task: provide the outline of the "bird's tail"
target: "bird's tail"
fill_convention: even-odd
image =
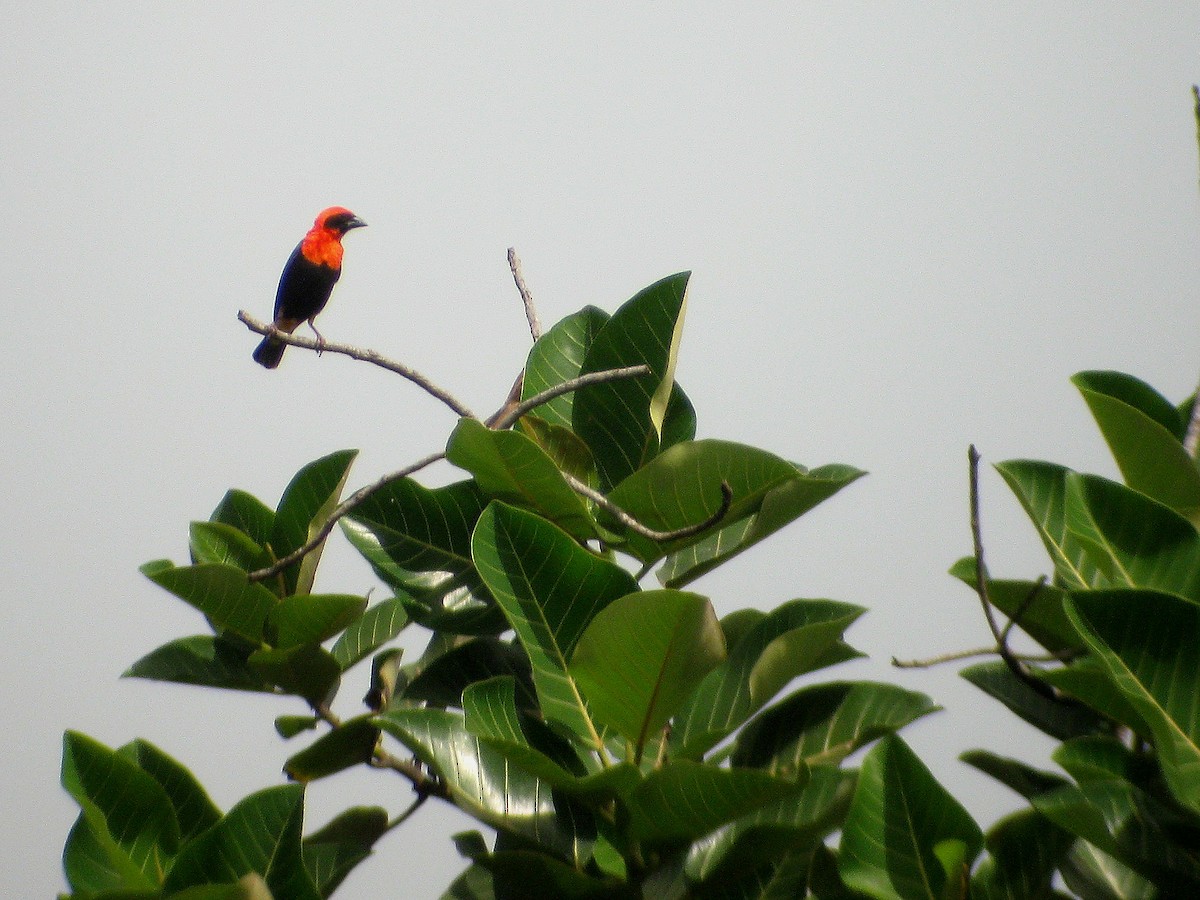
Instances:
[[[279,365],[287,345],[276,337],[268,335],[257,347],[253,354],[253,359],[267,369],[274,369]]]

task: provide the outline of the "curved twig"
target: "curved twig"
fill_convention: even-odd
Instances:
[[[371,484],[359,489],[350,495],[335,508],[321,528],[303,545],[267,567],[248,573],[248,579],[253,582],[274,576],[316,549],[330,534],[338,521],[366,500],[377,491],[396,481],[408,476],[445,457],[445,452],[441,451],[425,457],[402,469],[384,476]]]
[[[588,373],[566,381],[549,388],[511,408],[507,406],[486,423],[495,430],[503,430],[509,427],[528,412],[558,397],[590,385],[645,375],[652,371],[646,364],[637,365]]]
[[[722,501],[715,513],[700,523],[669,531],[659,531],[648,527],[600,493],[568,473],[564,472],[563,476],[573,490],[594,502],[627,528],[648,539],[657,542],[666,542],[691,537],[704,531],[721,521],[729,511],[733,500],[733,492],[728,482],[722,481],[720,486]]]
[[[326,341],[318,341],[279,330],[272,325],[260,322],[243,310],[238,312],[238,319],[252,331],[265,336],[272,336],[289,345],[321,352],[330,352],[373,364],[404,377],[443,403],[461,417],[474,418],[474,413],[449,393],[409,366],[390,359],[375,351],[345,344]]]

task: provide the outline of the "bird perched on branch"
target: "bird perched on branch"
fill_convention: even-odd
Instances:
[[[344,207],[331,207],[322,211],[316,218],[313,226],[293,251],[282,272],[275,301],[273,327],[290,334],[306,320],[317,337],[319,347],[325,343],[314,324],[314,319],[323,310],[340,275],[343,253],[341,239],[345,233],[355,228],[363,227],[367,224]],[[269,369],[278,367],[287,345],[276,336],[267,335],[253,353],[254,360]]]

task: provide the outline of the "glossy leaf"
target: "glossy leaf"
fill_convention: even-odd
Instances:
[[[341,634],[330,650],[331,654],[343,670],[347,670],[399,634],[408,622],[403,605],[399,599],[393,598],[376,604],[368,609]]]
[[[226,639],[209,635],[200,635],[177,639],[156,649],[138,660],[122,676],[227,689],[263,692],[270,692],[274,689],[270,682],[251,669],[247,662],[250,652],[249,648]]]
[[[269,545],[276,559],[282,558],[307,542],[325,522],[338,503],[358,450],[342,450],[305,465],[293,478],[285,490],[276,511]],[[323,543],[298,562],[286,568],[281,574],[286,587],[285,594],[306,594],[310,592],[324,544]]]
[[[1187,424],[1171,404],[1147,384],[1131,376],[1115,372],[1082,372],[1072,379],[1087,403],[1129,487],[1150,497],[1196,522],[1200,517],[1200,470],[1181,443]]]
[[[81,818],[86,834],[75,838],[76,842],[88,842],[90,852],[82,852],[78,846],[68,864],[67,877],[78,890],[89,886],[146,889],[157,887],[178,848],[180,839],[179,823],[168,795],[163,786],[128,757],[76,732],[67,732],[63,740],[62,785],[82,809]],[[102,861],[109,874],[105,876],[97,874],[95,865],[84,865],[87,859]]]
[[[794,772],[805,766],[836,764],[858,748],[882,736],[891,734],[920,717],[939,709],[927,696],[888,684],[861,682],[831,682],[802,689],[759,714],[738,734],[732,759],[734,765],[761,767],[771,772]]]
[[[252,871],[264,878],[274,896],[294,898],[298,900],[317,900],[320,896],[302,864],[301,834],[303,810],[303,789],[295,784],[262,790],[240,801],[214,826],[184,848],[180,853],[164,884],[166,891],[178,891],[191,886],[234,881]]]
[[[193,563],[216,563],[229,565],[249,571],[270,565],[272,559],[265,549],[236,527],[218,522],[192,522],[189,531],[189,546]]]
[[[512,831],[582,864],[593,836],[590,822],[566,812],[559,815],[549,785],[509,762],[502,754],[468,731],[461,715],[436,709],[390,710],[376,719],[377,724],[403,743],[444,780],[456,804],[467,813],[496,828]]]
[[[598,474],[593,456],[586,443],[565,426],[546,422],[532,415],[527,415],[518,422],[514,429],[527,437],[538,446],[560,471],[572,475],[583,483],[595,488],[598,484]]]
[[[855,794],[843,828],[838,866],[843,880],[850,887],[877,898],[926,898],[940,900],[947,885],[963,878],[980,850],[983,842],[980,829],[954,797],[945,791],[924,765],[899,737],[891,736],[884,739],[865,756]]]
[[[1172,596],[1148,591],[1107,591],[1073,595],[1067,602],[1067,612],[1110,677],[1151,729],[1167,782],[1178,801],[1194,811],[1200,811],[1200,711],[1195,702],[1200,661],[1200,606]]]
[[[594,719],[617,730],[635,746],[639,758],[649,736],[659,731],[706,675],[726,658],[725,640],[709,600],[701,595],[668,590],[635,592],[612,602],[592,618],[570,658],[569,671],[585,695]]]
[[[766,491],[754,511],[741,520],[725,526],[695,542],[670,553],[656,575],[660,582],[669,587],[681,587],[720,565],[783,528],[866,473],[850,466],[831,464],[808,470],[797,467],[795,476]]]
[[[581,497],[569,486],[553,460],[532,440],[516,431],[495,431],[477,420],[463,419],[455,429],[447,447],[447,461],[473,474],[483,492],[494,498],[527,509],[558,525],[578,540],[585,541],[596,537],[596,527]]]
[[[531,661],[534,680],[543,714],[583,737],[595,734],[585,703],[568,671],[567,664],[587,624],[610,602],[637,589],[635,581],[625,570],[590,553],[545,519],[494,501],[480,518],[473,542],[475,563],[482,578],[504,612]]]
[[[535,343],[528,356],[522,388],[523,401],[582,374],[585,357],[596,335],[610,319],[609,314],[593,306],[588,306],[557,323]],[[532,411],[534,415],[549,423],[570,429],[573,417],[574,393],[569,393],[558,397]]]
[[[523,708],[536,708],[537,700],[527,656],[520,647],[497,638],[485,637],[467,641],[439,656],[421,669],[405,691],[405,697],[439,707],[462,706],[463,691],[471,685],[498,676],[510,675],[514,680],[519,702]]]
[[[150,576],[154,582],[205,614],[215,629],[229,632],[255,644],[262,642],[267,618],[278,602],[274,594],[260,584],[248,582],[244,570],[216,563],[159,570]]]
[[[861,607],[824,600],[793,600],[760,617],[744,631],[737,627],[731,632],[729,616],[722,624],[729,646],[728,658],[708,675],[680,708],[673,722],[671,738],[672,754],[692,758],[707,751],[767,703],[794,678],[823,665],[844,632],[865,610]]]
[[[227,525],[237,529],[246,535],[257,545],[264,546],[270,542],[275,516],[275,512],[260,500],[247,492],[231,488],[224,496],[210,517],[210,521]]]
[[[628,300],[595,334],[585,356],[581,374],[640,364],[650,367],[649,375],[588,386],[576,392],[572,409],[571,428],[589,444],[596,462],[602,491],[612,487],[658,454],[660,448],[674,441],[690,438],[694,432],[694,413],[673,383],[673,369],[678,340],[677,326],[682,322],[689,273],[680,273],[658,281]],[[667,392],[677,397],[673,409],[666,406]],[[663,435],[670,436],[664,445]]]
[[[807,779],[807,772],[799,773],[797,778],[780,778],[759,770],[739,768],[727,769],[680,759],[650,773],[628,798],[631,837],[650,844],[682,840],[695,840],[724,824],[749,814],[771,803],[799,795]]]
[[[331,775],[350,767],[368,762],[372,757],[380,732],[370,716],[360,716],[346,721],[323,735],[306,748],[288,759],[284,766],[284,773],[294,781],[305,783]]]

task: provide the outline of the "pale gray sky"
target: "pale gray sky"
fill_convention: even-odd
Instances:
[[[1189,85],[1200,78],[1198,3],[820,4],[626,3],[584,4],[74,4],[7,4],[0,41],[0,194],[10,225],[0,250],[6,281],[0,541],[7,739],[0,844],[20,865],[0,868],[4,896],[46,896],[62,886],[58,856],[76,809],[57,786],[61,731],[76,727],[113,746],[142,735],[191,766],[222,807],[274,782],[293,747],[273,736],[273,716],[303,711],[291,702],[117,679],[128,664],[167,639],[204,630],[201,618],[140,577],[135,566],[156,556],[185,560],[187,521],[206,517],[228,486],[242,487],[272,503],[301,464],[340,447],[361,447],[352,487],[441,447],[453,418],[401,380],[341,358],[292,351],[274,373],[250,362],[256,340],[234,318],[239,307],[268,316],[282,263],[319,208],[345,204],[371,223],[347,239],[345,276],[320,324],[327,338],[369,345],[418,367],[482,413],[500,403],[528,348],[525,323],[503,254],[513,244],[547,324],[590,302],[610,310],[661,275],[694,270],[679,378],[699,410],[701,435],[747,441],[808,465],[846,461],[873,473],[792,527],[696,585],[721,612],[821,595],[871,607],[849,637],[873,659],[821,677],[885,678],[928,693],[948,708],[903,734],[986,827],[1016,800],[953,759],[975,745],[1047,765],[1049,745],[946,669],[897,674],[886,661],[983,644],[986,632],[973,596],[943,573],[968,549],[965,452],[973,440],[988,462],[1026,455],[1112,475],[1113,467],[1068,376],[1086,367],[1129,370],[1179,401],[1200,374],[1197,159]],[[436,897],[462,866],[447,837],[472,822],[432,803],[345,883],[345,897]],[[1018,578],[1046,570],[1039,545],[999,478],[985,471],[984,527],[993,571]],[[312,787],[309,827],[352,802],[381,802],[397,812],[411,796],[400,781],[366,771]],[[339,537],[326,553],[318,589],[365,592],[374,579]],[[352,713],[365,686],[350,677],[339,706]]]

